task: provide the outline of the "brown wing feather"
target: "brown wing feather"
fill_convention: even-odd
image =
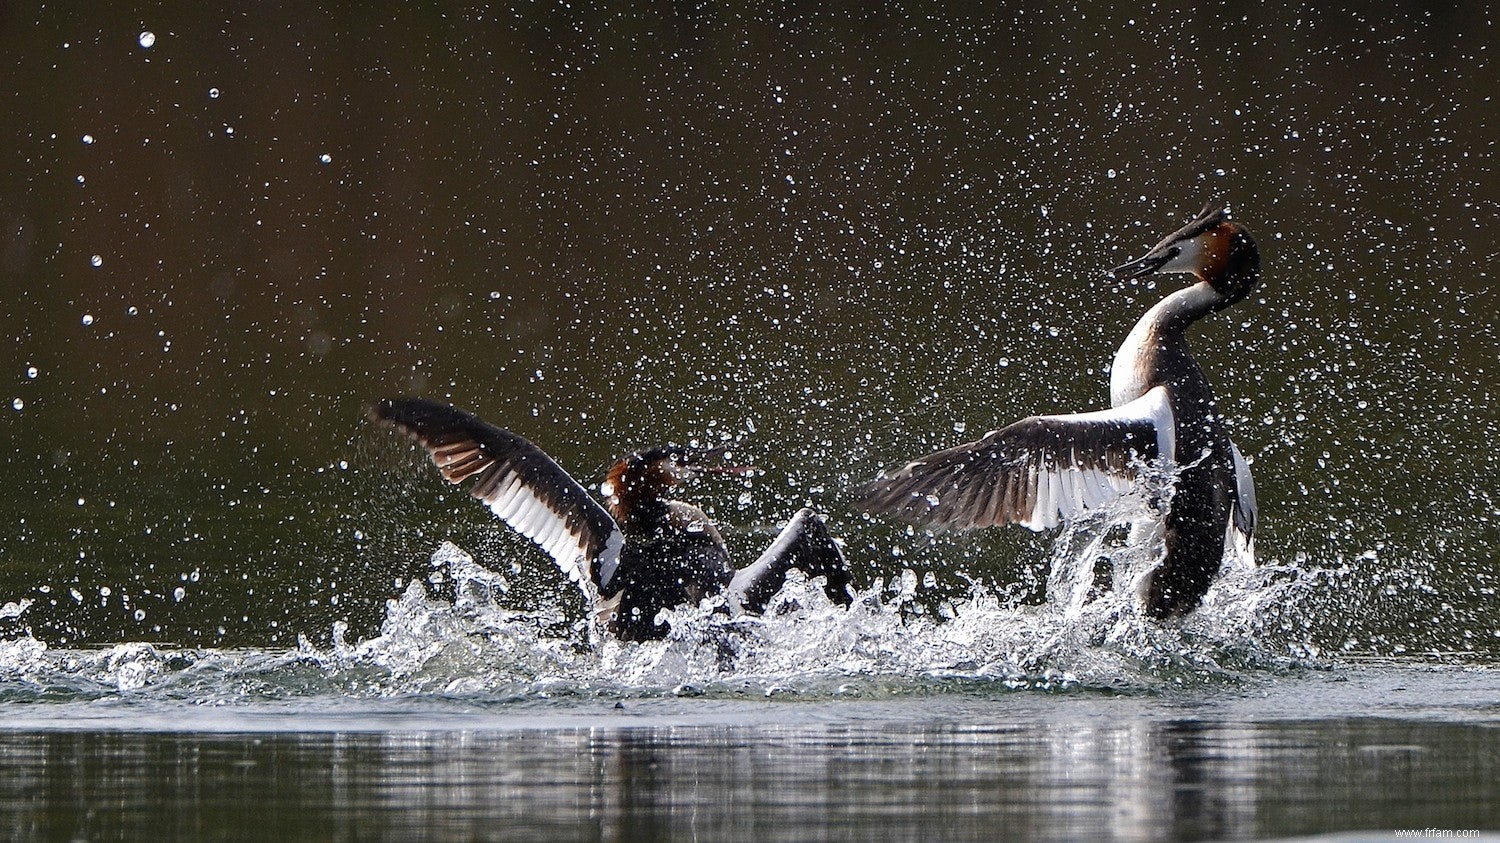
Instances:
[[[404,431],[426,449],[433,463],[451,484],[477,478],[469,493],[489,506],[499,517],[542,547],[575,582],[586,577],[596,588],[613,573],[622,537],[614,521],[587,491],[533,443],[513,433],[490,425],[470,414],[447,405],[423,399],[399,398],[381,400],[371,408],[370,418]]]
[[[1021,523],[1037,528],[1055,525],[1061,516],[1096,506],[1128,485],[1138,464],[1158,458],[1164,449],[1162,424],[1170,425],[1170,417],[1162,418],[1165,395],[1150,395],[1117,410],[1085,414],[1029,417],[976,441],[929,455],[868,483],[860,491],[859,504],[865,511],[890,514],[907,521],[938,527],[980,527],[1006,523]]]

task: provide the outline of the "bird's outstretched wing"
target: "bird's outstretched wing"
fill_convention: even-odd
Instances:
[[[842,551],[829,532],[826,525],[813,509],[803,507],[790,521],[767,550],[751,565],[735,573],[729,587],[730,600],[742,610],[757,613],[763,611],[766,605],[782,588],[789,570],[798,569],[810,578],[826,577],[824,592],[835,604],[848,605],[851,601],[849,590],[852,578]]]
[[[933,526],[967,528],[1017,522],[1034,530],[1046,529],[1114,500],[1132,488],[1141,465],[1163,456],[1171,459],[1175,446],[1173,415],[1165,387],[1156,387],[1129,404],[1099,412],[1031,417],[994,432],[977,441],[923,457],[893,473],[876,478],[861,489],[859,504],[865,511],[890,514],[911,522]]]
[[[580,584],[591,601],[597,601],[601,590],[607,587],[618,565],[623,536],[615,522],[595,499],[537,446],[515,434],[493,426],[464,411],[436,402],[411,397],[379,400],[370,410],[371,419],[403,430],[425,448],[444,477],[453,484],[476,478],[468,493],[485,504],[508,525],[540,546],[572,580]]]

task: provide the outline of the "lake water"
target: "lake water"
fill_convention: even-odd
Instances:
[[[1493,674],[1462,669],[1385,666],[1297,675],[1240,687],[1161,695],[1008,692],[983,687],[864,701],[784,701],[660,698],[519,703],[478,696],[426,696],[377,701],[302,700],[201,708],[130,699],[26,710],[1,736],[0,809],[11,837],[254,836],[272,838],[586,839],[627,837],[795,839],[1028,838],[1209,839],[1278,837],[1357,829],[1388,836],[1398,828],[1494,829],[1500,820],[1500,733]]]
[[[449,6],[296,10],[5,8],[0,14],[6,165],[0,173],[0,425],[0,833],[17,838],[327,837],[1256,838],[1405,829],[1498,829],[1500,665],[1497,329],[1494,14],[1489,5],[1139,8],[1081,2],[1065,9]],[[1211,200],[1227,202],[1261,244],[1265,279],[1251,299],[1195,328],[1194,344],[1259,484],[1258,568],[1231,571],[1180,629],[1143,624],[1126,600],[1071,605],[1095,523],[1058,537],[1016,529],[930,535],[853,513],[848,489],[884,467],[1032,414],[1102,407],[1112,353],[1132,323],[1176,281],[1124,287],[1101,278]],[[625,646],[588,640],[577,593],[542,556],[440,480],[410,444],[362,420],[368,401],[403,392],[449,400],[534,440],[589,483],[620,453],[664,441],[736,441],[761,474],[683,490],[717,519],[743,565],[802,504],[826,511],[863,588],[849,613],[793,582],[774,617],[748,624],[684,609],[668,642]]]

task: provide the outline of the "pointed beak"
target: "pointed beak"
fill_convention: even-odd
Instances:
[[[694,469],[702,473],[737,476],[747,476],[758,470],[755,466],[733,464],[727,461],[736,446],[735,442],[701,452],[693,459],[691,464]]]
[[[737,476],[748,476],[754,474],[759,468],[747,465],[738,465],[722,464],[720,465],[705,466],[698,469],[704,473],[711,474]]]
[[[1147,276],[1156,272],[1177,254],[1177,250],[1173,248],[1164,248],[1158,247],[1141,257],[1116,267],[1109,271],[1109,275],[1115,279],[1124,280],[1135,279]]]

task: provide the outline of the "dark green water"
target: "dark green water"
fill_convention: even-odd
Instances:
[[[4,756],[0,817],[14,836],[138,836],[156,811],[181,817],[180,836],[211,836],[275,805],[265,836],[497,835],[502,818],[531,836],[721,835],[787,837],[917,833],[922,816],[955,836],[1068,836],[1108,825],[1125,837],[1240,837],[1403,826],[1494,827],[1496,659],[1500,657],[1497,359],[1494,12],[1479,4],[1140,8],[1084,3],[1062,9],[464,6],[0,8],[0,141],[11,154],[0,175],[0,408],[0,660]],[[1146,631],[1104,608],[1079,619],[1039,610],[1053,539],[1008,529],[931,537],[850,513],[846,488],[888,465],[1033,413],[1100,408],[1113,348],[1166,287],[1118,287],[1100,279],[1211,199],[1227,202],[1259,239],[1266,275],[1255,297],[1199,327],[1194,339],[1260,487],[1259,571],[1236,578],[1184,630]],[[394,392],[446,398],[535,440],[583,479],[642,444],[737,437],[763,475],[684,491],[722,522],[739,559],[751,558],[798,505],[826,509],[872,599],[852,620],[805,613],[767,626],[734,661],[690,644],[595,653],[568,629],[581,607],[549,563],[436,478],[406,443],[362,421],[366,402]],[[1480,703],[1436,718],[1321,705],[1329,665],[1357,684],[1370,657],[1459,666]],[[446,610],[454,572],[428,560],[446,539],[509,581],[499,604]],[[674,701],[662,716],[594,738],[551,718],[578,699]],[[1214,715],[1206,744],[1180,737],[1176,710],[1245,687],[1280,694],[1288,710]],[[1070,791],[1048,736],[1117,714],[1121,728],[1079,748],[1090,785]],[[838,764],[863,768],[850,809],[797,801],[770,782],[810,775],[839,794]],[[200,708],[281,705],[310,729],[197,718]],[[912,695],[953,722],[897,711],[868,721],[846,703]],[[794,727],[758,747],[784,693],[812,699]],[[540,755],[559,765],[512,793],[504,771]],[[1215,774],[1198,781],[1170,752],[1181,742]],[[370,702],[394,697],[415,723],[382,720]],[[1067,695],[1103,693],[1135,701],[1113,712]],[[445,719],[454,697],[492,719]],[[728,698],[732,713],[679,727]],[[435,579],[433,606],[407,584]],[[998,722],[1035,733],[1016,746]]]

